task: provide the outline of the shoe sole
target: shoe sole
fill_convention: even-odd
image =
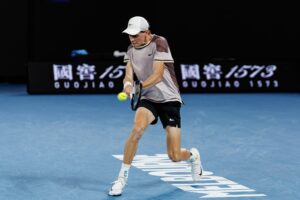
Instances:
[[[117,194],[111,194],[109,191],[108,195],[111,196],[121,196],[122,194],[123,193]]]
[[[121,196],[123,194],[107,194],[110,196]]]

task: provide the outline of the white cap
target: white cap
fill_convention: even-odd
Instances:
[[[149,29],[149,25],[148,21],[144,18],[140,16],[136,16],[131,18],[130,18],[128,22],[128,26],[127,27],[122,33],[126,33],[130,35],[135,35],[141,32],[141,31],[145,31]]]

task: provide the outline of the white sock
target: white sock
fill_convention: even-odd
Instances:
[[[129,175],[129,172],[131,165],[122,163],[122,165],[119,173],[119,177],[125,178],[125,180],[127,180]]]

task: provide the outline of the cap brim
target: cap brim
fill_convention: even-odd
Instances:
[[[126,28],[128,29],[126,29],[121,33],[125,33],[131,35],[136,35],[142,31],[138,29]]]

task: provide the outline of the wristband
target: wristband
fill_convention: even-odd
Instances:
[[[123,88],[124,90],[127,86],[131,85],[129,86],[132,86],[132,84],[130,81],[126,81],[124,84]]]

